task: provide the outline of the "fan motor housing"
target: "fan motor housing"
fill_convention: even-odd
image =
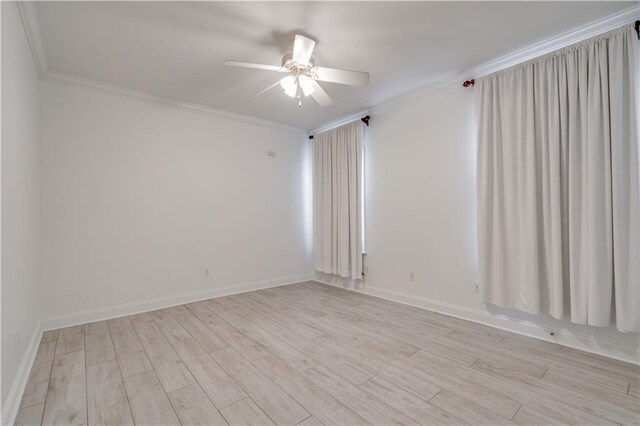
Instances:
[[[282,59],[282,66],[288,69],[293,68],[303,70],[309,70],[314,67],[315,63],[315,58],[312,57],[309,61],[308,65],[303,67],[293,61],[293,53],[291,52],[286,54],[285,54]]]

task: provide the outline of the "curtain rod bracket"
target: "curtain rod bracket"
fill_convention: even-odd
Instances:
[[[636,20],[635,23],[635,29],[637,33],[639,41],[640,39],[640,20]]]

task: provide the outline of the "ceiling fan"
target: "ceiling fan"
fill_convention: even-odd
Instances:
[[[337,69],[317,66],[312,54],[316,41],[301,35],[295,35],[293,52],[285,55],[282,59],[282,66],[277,66],[230,60],[225,61],[225,65],[265,70],[283,73],[287,73],[288,75],[254,95],[259,96],[279,84],[287,95],[298,100],[298,106],[302,106],[302,96],[311,96],[322,108],[332,104],[332,100],[317,82],[322,81],[355,86],[367,86],[369,82],[369,74],[365,72]]]

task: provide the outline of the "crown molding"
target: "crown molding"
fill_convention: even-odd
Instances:
[[[640,18],[640,5],[635,5],[612,15],[552,38],[496,59],[466,71],[464,74],[478,78],[518,64],[585,40],[589,38],[615,29],[632,22]]]
[[[45,71],[41,77],[42,80],[67,85],[94,90],[120,96],[131,97],[150,102],[188,110],[202,112],[228,119],[287,131],[298,132],[304,134],[305,129],[241,114],[234,113],[200,104],[179,101],[171,98],[160,96],[147,92],[102,82],[97,80],[89,79],[70,74],[53,71]]]
[[[357,113],[342,117],[322,125],[310,131],[309,134],[326,131],[338,127],[356,119],[364,114],[375,114],[394,107],[407,101],[424,96],[437,90],[457,84],[469,78],[478,78],[510,67],[582,41],[589,38],[631,23],[640,18],[640,5],[636,5],[586,25],[501,57],[472,68],[462,71],[451,73],[439,79],[433,80],[420,87],[402,95],[369,107]]]
[[[203,112],[231,120],[273,128],[281,130],[305,133],[305,129],[255,117],[231,112],[211,107],[201,104],[185,102],[143,91],[128,88],[70,74],[49,70],[40,29],[35,2],[31,1],[18,1],[17,3],[23,26],[25,30],[38,75],[41,80],[90,89],[117,95],[131,97],[146,101],[189,110]]]
[[[41,78],[48,69],[46,57],[42,40],[38,18],[35,3],[31,1],[17,1],[18,10],[23,24],[38,75]]]

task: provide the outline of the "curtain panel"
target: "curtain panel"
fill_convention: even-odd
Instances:
[[[638,332],[640,324],[640,200],[638,108],[638,53],[640,45],[632,24],[478,80],[475,88],[478,135],[477,169],[478,241],[481,297],[485,302],[534,314],[545,312],[560,319],[568,312],[573,323],[607,327],[613,320],[620,331]]]
[[[314,237],[315,269],[320,272],[338,275],[345,278],[362,279],[362,177],[364,124],[359,121],[316,135],[314,141]]]

